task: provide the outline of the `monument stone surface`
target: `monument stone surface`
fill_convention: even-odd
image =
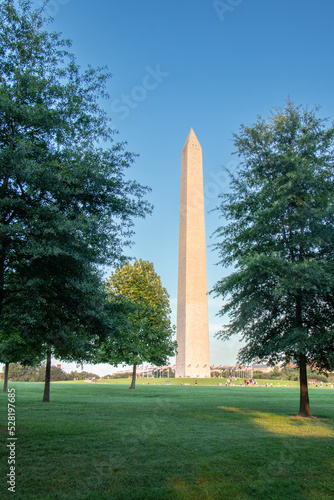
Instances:
[[[176,377],[210,377],[210,365],[207,286],[204,204],[203,183],[202,149],[193,130],[191,129],[182,151],[179,245],[178,291],[177,308],[177,338],[178,346],[176,358]]]

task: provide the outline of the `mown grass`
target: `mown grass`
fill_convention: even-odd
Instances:
[[[189,378],[159,378],[143,377],[136,380],[136,385],[188,385],[209,386],[224,385],[228,382],[226,378],[205,378],[201,379]],[[266,384],[274,386],[289,386],[299,387],[299,381],[288,381],[272,379],[257,379],[257,386],[265,386]],[[131,384],[131,378],[124,378],[122,379],[101,379],[94,383],[102,384],[129,385]],[[230,383],[231,386],[236,386],[245,385],[243,380],[237,379]],[[81,380],[76,382],[69,381],[66,383],[88,383],[82,380]],[[333,384],[327,383],[327,387]],[[320,382],[316,385],[320,387]],[[322,385],[326,386],[326,382]]]
[[[310,388],[311,410],[317,419],[299,419],[294,416],[298,410],[298,387],[255,387],[137,385],[136,391],[129,391],[126,384],[52,384],[50,404],[41,402],[43,385],[36,383],[10,383],[16,390],[17,443],[16,498],[40,500],[63,499],[133,499],[144,500],[187,499],[191,500],[220,499],[334,499],[334,390],[329,388]],[[0,498],[12,498],[7,492],[6,477],[8,471],[6,441],[6,418],[7,396],[1,393],[1,422],[2,428],[1,465],[2,480]]]

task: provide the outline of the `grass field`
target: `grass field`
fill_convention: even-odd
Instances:
[[[40,500],[59,499],[115,500],[122,499],[154,500],[177,499],[205,500],[228,499],[238,500],[305,499],[334,499],[334,388],[310,388],[311,410],[316,419],[309,420],[294,418],[298,410],[299,390],[295,387],[252,387],[145,385],[138,383],[136,391],[128,391],[128,380],[117,384],[53,383],[51,390],[51,403],[42,403],[43,383],[10,383],[16,390],[16,489],[15,498]],[[7,426],[7,394],[1,394],[1,498],[13,498],[6,485],[8,471]]]
[[[184,379],[176,378],[162,378],[164,379],[156,378],[147,378],[143,378],[137,379],[136,384],[137,386],[142,385],[166,385],[167,382],[172,385],[195,385],[195,381],[197,381],[196,385],[203,386],[212,386],[223,385],[227,382],[227,378],[205,378],[201,379],[189,378]],[[275,386],[290,385],[297,387],[299,387],[299,381],[264,380],[260,379],[256,382],[261,386],[267,383]],[[106,383],[115,384],[124,384],[130,386],[131,382],[130,378],[125,379],[106,379],[100,380],[96,383],[104,384]],[[243,380],[236,380],[231,382],[231,385],[234,386],[244,385]],[[78,381],[78,383],[87,383],[82,381]]]

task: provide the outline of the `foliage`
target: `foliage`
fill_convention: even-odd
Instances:
[[[298,368],[294,368],[289,366],[284,366],[281,370],[281,378],[285,380],[290,380],[297,381],[299,378],[299,372]]]
[[[100,377],[97,375],[93,373],[83,370],[79,372],[77,371],[73,371],[68,374],[65,375],[67,375],[67,379],[65,380],[83,380],[91,378],[99,379]]]
[[[38,368],[35,366],[23,366],[18,363],[16,364],[12,363],[9,367],[9,379],[12,381],[23,381],[28,382],[33,381],[37,381],[37,376]],[[5,367],[3,368],[3,372],[4,374]]]
[[[68,380],[67,374],[60,368],[56,366],[51,366],[51,381],[64,381]],[[42,382],[45,380],[45,375],[46,365],[47,364],[43,363],[38,368],[35,381]]]
[[[252,376],[256,379],[276,380],[280,380],[299,381],[299,371],[297,368],[293,368],[289,366],[285,366],[280,369],[276,367],[271,371],[265,373],[261,371],[254,371]]]
[[[143,198],[148,189],[133,181],[127,180],[125,170],[133,164],[135,155],[125,150],[125,143],[113,143],[114,132],[106,115],[99,103],[101,99],[107,97],[106,86],[109,75],[104,69],[89,68],[82,72],[69,48],[70,42],[61,38],[60,34],[45,30],[47,22],[40,12],[32,10],[30,1],[3,0],[0,6],[0,169],[1,176],[0,195],[0,340],[9,341],[14,346],[11,353],[3,348],[1,361],[23,360],[20,346],[15,353],[15,345],[23,346],[27,351],[24,356],[37,356],[51,349],[58,358],[80,360],[89,358],[95,337],[109,329],[104,314],[104,300],[97,266],[117,263],[123,259],[123,246],[131,240],[133,218],[149,213],[151,208]]]
[[[334,128],[318,117],[316,112],[294,106],[291,102],[287,102],[286,108],[275,112],[268,122],[260,118],[251,126],[241,126],[240,133],[235,135],[235,144],[242,161],[236,174],[231,174],[231,192],[222,196],[221,213],[229,222],[216,233],[220,240],[217,245],[223,266],[235,265],[235,271],[215,284],[214,291],[227,300],[219,314],[229,314],[230,321],[218,335],[224,340],[235,334],[240,334],[246,343],[239,353],[239,362],[261,361],[276,362],[280,360],[297,363],[303,373],[301,380],[306,380],[306,364],[320,371],[331,370],[334,366],[334,332],[333,328],[334,306]]]
[[[257,380],[258,379],[267,379],[270,377],[266,376],[269,374],[263,372],[259,370],[255,370],[253,373],[253,378]]]
[[[252,376],[256,379],[278,380],[299,381],[299,371],[297,368],[293,368],[285,366],[281,370],[275,369],[270,372],[266,373],[259,371],[254,371]],[[310,370],[308,372],[308,378],[317,380],[322,381],[327,383],[327,382],[331,381],[331,373],[328,377],[319,373],[318,371]]]
[[[174,355],[176,344],[172,339],[174,330],[170,322],[170,314],[169,295],[161,283],[160,277],[156,274],[153,264],[147,261],[139,260],[132,264],[128,262],[114,271],[106,282],[106,286],[111,302],[118,303],[123,309],[124,320],[112,338],[105,344],[103,354],[104,360],[116,365],[122,362],[129,364],[140,364],[145,361],[159,366],[166,363],[167,357]]]
[[[309,377],[310,379],[314,379],[318,381],[321,381],[327,383],[330,381],[330,376],[322,374],[318,374],[320,373],[317,371],[310,370],[309,373]]]
[[[46,367],[44,362],[37,366],[24,366],[19,363],[11,363],[9,367],[9,379],[12,381],[41,382],[45,380],[45,371]],[[51,381],[60,381],[79,380],[83,380],[89,378],[100,378],[96,375],[85,371],[67,373],[63,370],[57,366],[51,366]],[[5,367],[3,367],[3,372],[4,374]]]

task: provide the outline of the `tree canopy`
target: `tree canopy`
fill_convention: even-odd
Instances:
[[[168,356],[175,355],[176,342],[171,339],[175,329],[171,326],[169,296],[167,290],[162,286],[160,278],[155,271],[152,263],[140,259],[132,264],[128,262],[114,271],[105,284],[111,301],[120,303],[118,307],[122,307],[124,320],[112,337],[105,345],[103,349],[104,361],[112,363],[116,365],[122,362],[134,365],[134,372],[137,364],[148,362],[158,365],[165,364]],[[134,373],[133,384],[135,380],[135,373]]]
[[[270,119],[266,121],[259,117],[255,124],[241,127],[239,134],[235,134],[235,143],[238,155],[242,160],[236,173],[231,173],[231,191],[221,196],[220,212],[226,219],[226,225],[218,229],[216,234],[220,241],[217,245],[223,266],[235,265],[234,272],[217,282],[214,288],[215,293],[227,299],[219,314],[229,314],[229,322],[218,335],[224,340],[235,334],[240,334],[246,343],[239,353],[239,361],[247,363],[253,360],[275,362],[281,360],[296,362],[300,369],[301,395],[299,415],[310,416],[307,386],[306,365],[323,372],[334,368],[334,162],[334,128],[318,115],[318,110],[303,109],[288,101],[285,107],[274,111]]]
[[[46,28],[48,20],[44,19],[42,11],[33,10],[30,1],[4,0],[0,6],[0,168],[1,175],[0,194],[0,336],[7,341],[19,335],[24,345],[31,344],[36,354],[53,351],[58,357],[82,360],[88,352],[93,338],[107,326],[101,305],[104,300],[99,266],[125,262],[124,248],[131,240],[134,217],[144,217],[152,209],[144,198],[149,189],[128,178],[126,171],[134,162],[135,155],[127,151],[124,143],[114,142],[115,134],[111,127],[110,120],[101,107],[101,99],[108,97],[106,87],[110,75],[104,68],[81,70],[70,50],[70,42]],[[2,361],[23,361],[19,358]]]

